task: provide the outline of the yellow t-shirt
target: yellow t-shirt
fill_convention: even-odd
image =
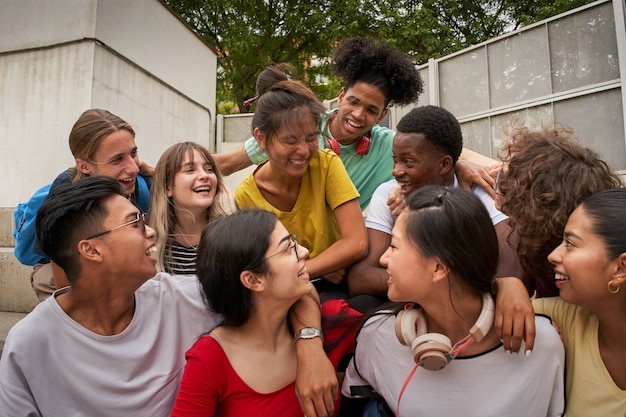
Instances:
[[[318,255],[340,238],[333,210],[339,206],[360,196],[350,179],[341,160],[330,149],[317,151],[302,179],[299,196],[291,212],[284,212],[271,205],[263,196],[258,188],[254,179],[254,173],[248,176],[237,188],[235,194],[236,203],[240,209],[253,208],[259,208],[274,212],[289,232],[296,234],[298,243],[306,247],[310,252],[309,258],[313,258]]]
[[[533,306],[536,313],[544,314],[551,317],[561,330],[565,341],[566,363],[566,417],[613,416],[626,417],[626,390],[621,390],[613,381],[601,358],[598,343],[598,330],[599,322],[595,315],[581,307],[565,302],[558,297],[533,299]]]

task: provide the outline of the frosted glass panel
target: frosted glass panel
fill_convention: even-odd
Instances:
[[[626,146],[624,138],[624,131],[623,112],[621,100],[621,92],[618,88],[608,91],[555,103],[554,108],[555,120],[573,129],[575,135],[583,145],[596,151],[614,170],[626,170]]]
[[[429,67],[425,67],[417,71],[419,72],[424,84],[423,92],[419,97],[417,103],[412,103],[406,106],[402,107],[398,105],[390,106],[388,114],[389,114],[392,125],[388,127],[394,130],[401,119],[404,116],[414,108],[429,105],[431,102],[429,94]]]
[[[526,31],[519,35],[507,37],[500,41],[488,45],[489,74],[491,78],[490,87],[491,107],[496,108],[514,103],[548,95],[551,93],[550,82],[549,57],[546,26],[541,26],[534,29]]]
[[[616,37],[612,6],[610,2],[561,19],[549,24],[549,32],[553,80],[553,92],[560,92],[588,85],[619,78],[619,70]]]
[[[224,116],[223,128],[224,130],[224,141],[229,142],[243,142],[252,136],[252,123],[253,113],[248,114],[228,116]]]
[[[492,152],[494,156],[499,156],[500,149],[507,139],[505,131],[513,127],[519,127],[524,126],[532,130],[539,130],[548,125],[551,125],[553,121],[552,106],[549,104],[533,107],[522,110],[494,116],[491,119],[491,138]]]
[[[497,155],[492,155],[491,151],[489,131],[489,118],[484,118],[460,124],[461,126],[463,137],[463,143],[464,147],[472,150],[484,155],[497,159]]]
[[[440,102],[441,106],[453,113],[458,119],[470,114],[487,110],[489,106],[487,82],[487,68],[484,48],[479,48],[443,61],[439,63]]]
[[[418,105],[422,106],[432,104],[430,103],[434,102],[429,95],[429,91],[430,87],[429,82],[429,68],[425,67],[418,71],[423,81],[424,85],[424,89],[418,100]]]

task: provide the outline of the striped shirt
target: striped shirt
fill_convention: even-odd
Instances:
[[[171,238],[168,242],[165,253],[165,258],[164,267],[166,272],[175,275],[196,275],[196,262],[197,248],[184,246]]]

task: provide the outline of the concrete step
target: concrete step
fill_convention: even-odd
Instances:
[[[16,259],[13,253],[13,248],[9,247],[0,247],[0,311],[23,313],[30,312],[37,304],[38,300],[30,283],[30,275],[32,271],[32,267],[23,265]]]
[[[20,313],[26,313],[32,310],[38,301],[30,284],[30,275],[33,267],[23,265],[16,259],[13,253],[14,239],[12,238],[13,222],[13,208],[0,208],[0,311]]]
[[[0,312],[0,356],[2,351],[6,337],[10,328],[14,325],[26,315],[26,313],[2,312]]]

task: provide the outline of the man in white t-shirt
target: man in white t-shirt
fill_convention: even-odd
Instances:
[[[195,277],[172,276],[162,273],[155,276],[154,230],[145,224],[145,215],[123,195],[118,182],[110,178],[94,176],[55,188],[40,209],[37,220],[38,239],[44,252],[65,271],[71,286],[58,290],[12,328],[7,338],[0,363],[0,412],[4,416],[169,416],[185,364],[184,353],[198,337],[214,328],[219,322],[219,317],[206,310]],[[324,354],[320,338],[296,345],[299,364],[297,390],[305,415],[332,415],[337,389],[334,369]],[[296,331],[308,324],[320,328],[320,307],[308,296],[296,308],[293,324]]]
[[[373,194],[368,211],[366,222],[369,243],[368,256],[352,267],[348,274],[348,285],[352,296],[368,295],[386,299],[388,274],[378,260],[390,245],[392,229],[396,219],[387,203],[389,192],[395,185],[399,185],[401,194],[405,197],[422,186],[428,185],[459,186],[455,173],[455,167],[463,147],[461,127],[454,115],[441,107],[431,106],[422,106],[412,110],[400,120],[397,126],[392,148],[394,164],[392,175],[396,178],[380,185]],[[498,235],[500,254],[497,277],[523,277],[515,248],[507,240],[511,230],[506,221],[507,216],[496,209],[494,201],[482,188],[475,186],[471,189],[487,207]],[[364,304],[368,305],[377,301],[369,301]]]

